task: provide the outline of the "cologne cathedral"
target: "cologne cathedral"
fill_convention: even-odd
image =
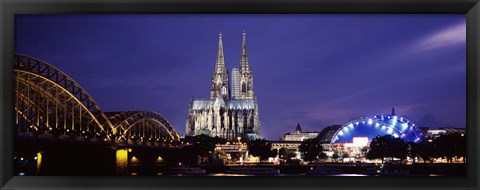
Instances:
[[[205,134],[214,137],[219,137],[235,141],[238,137],[250,139],[254,139],[260,137],[260,123],[258,113],[258,106],[253,86],[253,74],[249,66],[247,53],[246,38],[246,33],[243,32],[242,46],[241,51],[241,56],[239,68],[232,68],[232,74],[231,83],[229,83],[229,74],[225,64],[222,40],[222,33],[219,34],[219,40],[218,49],[215,67],[213,71],[210,92],[210,100],[204,100],[192,99],[189,105],[189,111],[188,118],[186,122],[186,135],[191,136]]]

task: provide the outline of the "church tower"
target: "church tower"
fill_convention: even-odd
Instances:
[[[219,36],[219,40],[217,56],[215,67],[212,76],[212,83],[210,93],[210,100],[214,100],[218,97],[219,97],[225,100],[229,99],[230,95],[230,91],[228,79],[229,79],[228,72],[225,66],[222,38],[222,33],[220,32]]]
[[[243,35],[242,42],[241,57],[239,69],[239,75],[240,73],[239,82],[240,87],[239,92],[240,90],[238,99],[253,99],[255,98],[253,86],[253,74],[249,67],[247,51],[246,40],[246,32],[244,31],[243,30],[242,37]]]
[[[192,136],[204,134],[213,137],[218,137],[235,141],[239,137],[250,140],[260,138],[260,123],[258,111],[258,104],[253,91],[253,74],[249,67],[246,43],[246,34],[244,30],[242,45],[240,67],[233,69],[231,81],[231,86],[229,83],[229,74],[226,68],[223,50],[222,33],[219,34],[219,39],[216,63],[212,75],[212,81],[210,91],[210,99],[206,100],[198,99],[191,100],[189,107],[188,117],[186,121],[186,136]],[[229,90],[232,86],[232,91]]]

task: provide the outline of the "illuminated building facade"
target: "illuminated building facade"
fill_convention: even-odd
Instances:
[[[441,136],[441,135],[456,134],[464,135],[466,131],[465,128],[439,128],[437,129],[432,129],[427,131],[427,136],[435,138]]]
[[[238,69],[234,69],[234,73],[232,77],[233,94],[232,95],[229,81],[229,74],[226,68],[224,58],[222,38],[222,33],[219,34],[219,41],[216,64],[212,76],[212,81],[210,91],[210,100],[191,100],[189,107],[189,113],[186,122],[186,135],[191,136],[205,134],[214,137],[219,137],[234,141],[239,136],[249,139],[257,138],[260,134],[260,123],[258,113],[258,106],[256,97],[254,93],[253,82],[253,74],[249,66],[248,59],[246,41],[246,32],[243,33],[240,65]]]
[[[295,131],[294,131],[290,133],[286,133],[282,139],[284,141],[303,141],[307,139],[317,138],[315,137],[317,137],[319,133],[317,132],[303,132],[299,124],[297,124]]]

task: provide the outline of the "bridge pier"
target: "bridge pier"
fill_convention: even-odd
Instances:
[[[15,175],[43,175],[49,176],[53,175],[57,176],[68,175],[74,176],[103,175],[115,175],[115,152],[110,145],[87,143],[81,144],[83,143],[53,140],[23,138],[21,139],[17,139],[15,145]]]
[[[179,149],[164,148],[158,147],[149,147],[113,146],[112,144],[71,141],[62,141],[55,139],[43,139],[17,138],[15,145],[15,175],[22,175],[61,176],[65,175],[78,176],[108,176],[117,175],[121,176],[132,175],[163,175],[168,169],[168,165],[176,165],[178,162],[187,163],[182,160],[185,156]]]

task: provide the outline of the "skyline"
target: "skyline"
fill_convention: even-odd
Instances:
[[[214,67],[219,34],[222,30],[226,66],[229,71],[240,64],[241,32],[246,31],[250,66],[254,74],[254,87],[258,101],[262,136],[271,140],[279,139],[284,133],[292,131],[298,122],[305,131],[318,131],[332,124],[343,124],[355,118],[389,112],[394,105],[397,113],[420,125],[423,120],[442,123],[447,126],[465,127],[466,104],[465,15],[221,15],[17,15],[15,22],[15,51],[41,59],[57,67],[78,82],[96,101],[104,111],[120,111],[143,110],[155,111],[166,117],[180,133],[184,134],[190,97],[208,99],[212,71]]]

